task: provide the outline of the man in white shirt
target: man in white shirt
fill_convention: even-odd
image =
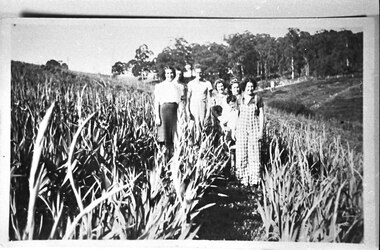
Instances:
[[[201,133],[203,129],[205,120],[210,114],[210,110],[208,106],[209,105],[210,93],[212,90],[212,86],[210,82],[202,78],[202,70],[200,66],[196,64],[195,69],[195,79],[188,83],[188,99],[187,103],[188,107],[188,112],[190,119],[194,121],[195,125],[195,137],[196,142],[200,142]]]

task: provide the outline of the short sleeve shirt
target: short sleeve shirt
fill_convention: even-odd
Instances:
[[[160,83],[155,86],[154,94],[156,99],[159,103],[180,103],[183,90],[181,85],[175,82],[169,82],[165,81]]]
[[[203,81],[193,80],[188,83],[188,91],[191,95],[194,100],[203,101],[205,102],[207,100],[208,94],[209,91],[213,89],[212,88],[211,82],[207,81]]]

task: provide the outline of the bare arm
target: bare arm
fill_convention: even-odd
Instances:
[[[259,110],[259,139],[262,139],[264,130],[264,123],[265,119],[264,114],[264,107],[260,107]]]
[[[192,94],[192,90],[190,86],[188,84],[187,93],[187,97],[186,108],[189,120],[190,119],[191,119],[192,114],[191,113],[190,109],[190,105]]]
[[[210,82],[207,82],[207,84],[209,84],[206,95],[206,118],[208,118],[211,114],[211,96],[212,86]]]
[[[184,112],[184,116],[186,121],[188,120],[187,116],[188,118],[187,103],[187,87],[184,85],[182,85],[182,90],[181,88],[183,97]]]
[[[157,85],[154,92],[155,96],[154,101],[154,106],[155,122],[158,127],[159,126],[161,125],[160,108],[159,95],[158,97]]]

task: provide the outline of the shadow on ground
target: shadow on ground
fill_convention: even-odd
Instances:
[[[202,202],[203,205],[211,203],[216,203],[214,206],[203,211],[196,220],[196,223],[202,225],[198,233],[198,239],[205,240],[261,240],[263,237],[262,222],[260,216],[257,211],[257,204],[260,198],[260,192],[257,187],[247,187],[240,185],[236,180],[228,180],[223,177],[216,180],[213,186],[208,191]]]

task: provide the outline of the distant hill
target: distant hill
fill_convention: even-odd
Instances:
[[[334,120],[341,123],[357,123],[362,124],[363,114],[363,79],[360,77],[342,77],[340,78],[333,78],[321,80],[311,80],[291,85],[276,88],[273,92],[267,90],[262,93],[263,99],[268,106],[292,113],[305,115],[326,120]]]
[[[44,65],[35,64],[18,61],[11,61],[12,74],[18,74],[27,75],[31,79],[30,83],[35,83],[39,76],[46,75],[53,77],[50,79],[56,79],[59,83],[64,84],[77,84],[84,85],[86,84],[103,86],[104,87],[108,86],[117,87],[130,87],[139,91],[146,91],[153,92],[154,84],[147,81],[140,81],[134,77],[118,77],[114,78],[109,75],[100,74],[83,72],[57,68],[49,68]]]

